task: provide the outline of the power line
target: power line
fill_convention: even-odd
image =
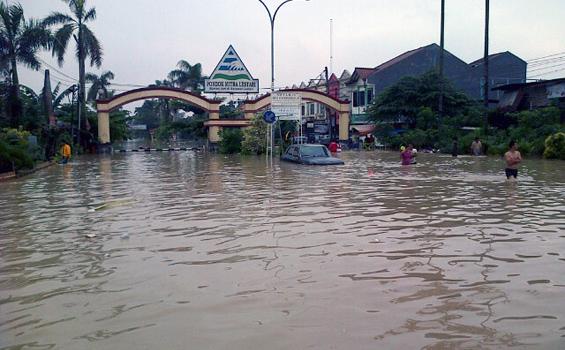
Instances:
[[[564,52],[555,53],[553,54],[541,57],[532,59],[527,61],[528,62],[536,61],[544,59],[549,57],[565,54],[565,50]]]
[[[558,72],[565,71],[565,68],[560,68],[562,69],[559,69],[547,72],[536,74],[531,77],[535,77],[544,75],[553,73]]]
[[[78,80],[73,77],[72,77],[61,71],[56,68],[43,60],[40,58],[38,58],[42,63],[49,67],[63,76],[67,77],[67,78],[72,80],[76,82],[78,82]]]
[[[533,69],[528,71],[531,72],[543,70],[549,69],[565,65],[565,62],[558,64],[551,66],[550,66],[539,68]]]
[[[554,58],[541,61],[539,61],[528,64],[528,66],[541,66],[558,62],[565,60],[565,56],[559,56],[561,57],[556,57]]]

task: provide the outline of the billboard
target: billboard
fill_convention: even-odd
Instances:
[[[281,91],[277,91],[272,93],[271,98],[271,109],[277,116],[279,120],[300,120],[301,116],[301,109],[302,99],[300,93],[292,92]]]
[[[211,75],[209,79],[205,79],[204,90],[205,93],[259,93],[259,80],[254,79],[243,63],[241,59],[235,50],[232,45],[230,45]]]

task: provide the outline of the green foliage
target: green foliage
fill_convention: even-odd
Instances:
[[[437,124],[438,105],[440,90],[442,80],[434,70],[417,77],[404,77],[397,83],[386,89],[376,97],[373,103],[369,108],[369,114],[376,123],[404,121],[411,128],[418,127],[429,128]],[[444,89],[444,116],[469,115],[477,115],[475,103],[464,94],[456,90],[447,79],[443,79]]]
[[[548,137],[545,141],[545,149],[543,154],[545,158],[554,159],[558,159],[565,160],[565,132],[559,132]]]
[[[28,138],[31,134],[26,131],[20,131],[16,129],[3,129],[0,133],[0,167],[4,169],[7,164],[14,164],[16,170],[27,168],[33,168],[34,162],[33,153],[35,153],[35,149],[29,145]]]
[[[254,117],[251,122],[251,125],[243,131],[242,152],[244,154],[252,155],[256,155],[265,153],[266,147],[266,138],[268,131],[268,126],[263,120],[261,116],[257,114]]]
[[[127,110],[120,109],[110,113],[110,119],[109,117],[110,125],[110,133],[112,142],[126,140],[131,137],[130,135],[127,124],[132,118]]]
[[[173,122],[160,125],[156,130],[155,135],[158,140],[165,141],[170,140],[173,134],[177,134],[182,139],[201,139],[207,136],[206,130],[204,126],[206,119],[204,116],[195,116],[190,118],[177,120]]]
[[[238,119],[243,118],[243,112],[239,109],[237,105],[234,101],[231,101],[226,104],[220,106],[220,119]]]
[[[40,49],[47,49],[51,43],[51,36],[48,30],[39,22],[33,19],[25,20],[24,11],[20,4],[6,5],[3,1],[0,5],[0,68],[4,71],[9,69],[9,74],[10,78],[6,102],[5,104],[12,127],[18,127],[21,123],[20,118],[22,114],[22,102],[20,99],[18,69],[18,63],[34,70],[38,70],[41,66],[37,55]]]
[[[224,128],[218,133],[221,139],[219,143],[219,152],[223,154],[229,154],[240,153],[242,146],[243,134],[239,128]]]

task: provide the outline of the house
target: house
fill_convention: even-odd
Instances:
[[[502,90],[493,90],[493,88],[503,85],[526,83],[526,78],[527,62],[508,51],[494,54],[488,56],[489,69],[489,87],[491,91],[488,98],[497,101],[502,97]],[[484,58],[469,63],[472,73],[474,82],[471,96],[476,99],[484,99],[481,87],[484,80]],[[480,83],[477,90],[477,80]]]
[[[501,93],[501,97],[498,102],[497,108],[504,112],[509,112],[523,110],[528,110],[546,107],[551,105],[555,105],[565,110],[565,78],[525,83],[518,83],[498,86],[491,90]]]

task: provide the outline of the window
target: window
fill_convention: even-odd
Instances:
[[[365,101],[365,90],[359,90],[353,92],[353,97],[352,99],[353,103],[353,107],[357,107],[364,106],[366,105]],[[373,89],[371,88],[372,89],[367,89],[367,105],[372,99]]]
[[[304,116],[305,114],[305,105],[302,105],[301,108],[301,115]]]
[[[315,113],[315,106],[312,102],[312,104],[309,104],[309,115],[314,115]]]

